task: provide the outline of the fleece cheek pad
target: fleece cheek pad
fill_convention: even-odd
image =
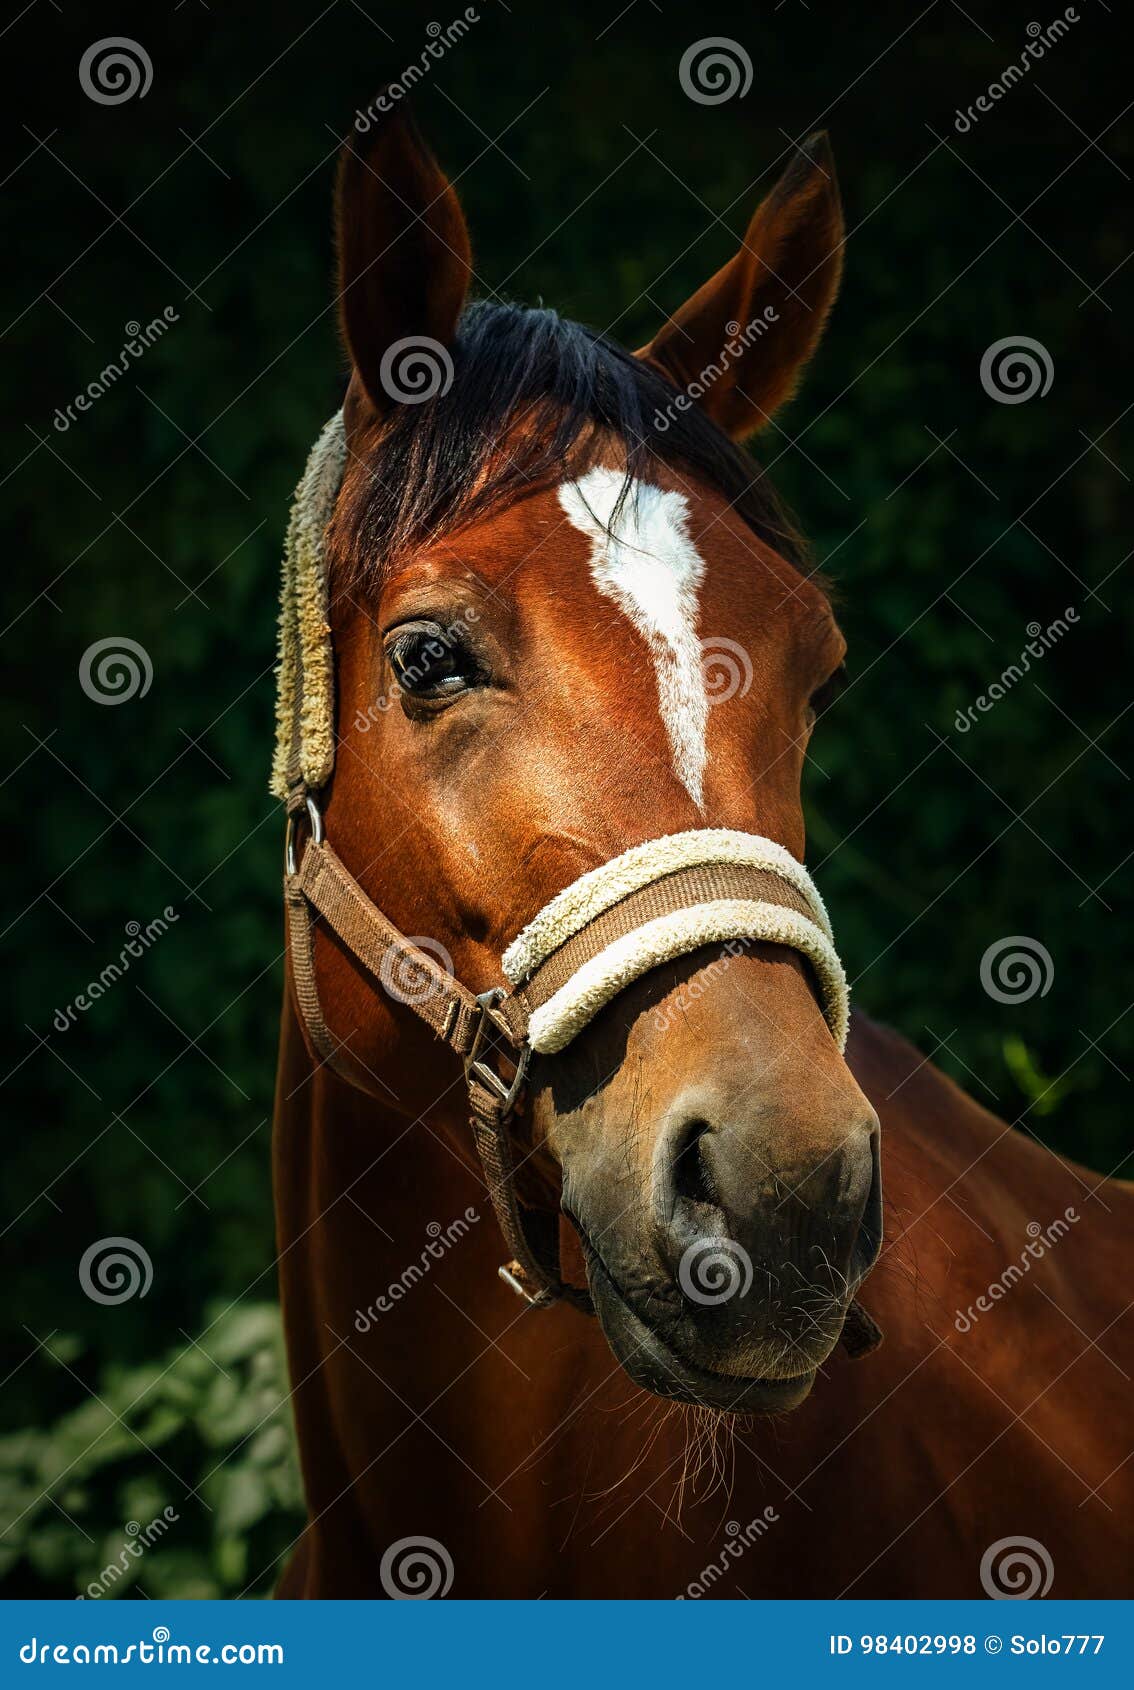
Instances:
[[[285,542],[279,626],[279,661],[277,671],[276,738],[270,789],[277,798],[287,799],[292,789],[301,783],[316,792],[330,779],[334,764],[334,663],[328,609],[328,584],[322,542],[341,483],[346,457],[346,442],[341,411],[327,422],[310,454],[293,501]]]

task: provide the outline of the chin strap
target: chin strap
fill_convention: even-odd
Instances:
[[[291,965],[295,996],[310,1044],[319,1059],[336,1069],[338,1051],[321,1012],[314,963],[315,922],[318,917],[374,979],[414,1011],[463,1062],[472,1135],[494,1212],[511,1259],[499,1270],[501,1278],[533,1308],[561,1300],[593,1313],[589,1292],[564,1281],[559,1266],[558,1217],[520,1210],[511,1132],[532,1053],[559,1051],[614,997],[648,969],[706,943],[759,938],[789,945],[807,956],[818,978],[825,1013],[841,1049],[847,1033],[847,993],[822,900],[803,867],[774,841],[726,830],[699,830],[640,845],[583,876],[544,908],[504,954],[503,971],[510,984],[475,995],[402,934],[378,909],[326,840],[320,811],[307,789],[296,785],[288,799],[285,888]],[[851,1357],[867,1353],[881,1341],[881,1331],[858,1303],[850,1304],[841,1340]],[[296,843],[303,816],[309,833],[301,856]]]

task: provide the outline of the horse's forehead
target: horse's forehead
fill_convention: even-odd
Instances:
[[[660,465],[649,481],[632,479],[622,499],[625,479],[620,469],[601,466],[532,494],[484,518],[429,551],[438,575],[446,573],[457,559],[466,563],[491,587],[524,600],[553,599],[578,587],[592,586],[597,528],[610,529],[612,516],[616,517],[613,537],[625,560],[630,547],[641,553],[647,575],[653,559],[660,581],[666,560],[673,564],[675,547],[687,543],[694,547],[704,567],[700,580],[702,601],[726,603],[738,587],[745,602],[779,604],[802,586],[799,572],[770,546],[760,540],[722,495]],[[822,592],[803,587],[799,602],[825,602]]]
[[[798,575],[756,538],[720,495],[706,494],[676,474],[627,482],[622,469],[600,464],[511,508],[477,536],[493,589],[522,603],[541,627],[576,646],[579,632],[621,618],[645,646],[653,672],[652,703],[665,733],[673,772],[696,805],[703,804],[714,653],[722,642],[751,666],[747,647],[784,639]]]

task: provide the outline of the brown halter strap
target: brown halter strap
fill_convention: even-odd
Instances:
[[[314,964],[314,922],[320,918],[356,960],[379,982],[389,977],[391,957],[419,983],[412,995],[400,997],[463,1062],[471,1131],[496,1218],[511,1259],[498,1272],[532,1306],[546,1306],[560,1298],[587,1312],[594,1312],[589,1293],[564,1281],[558,1264],[557,1219],[522,1212],[516,1189],[511,1124],[520,1106],[531,1050],[527,1037],[529,1018],[584,963],[651,918],[724,897],[752,898],[803,914],[807,906],[798,889],[773,871],[734,864],[700,864],[677,870],[631,893],[592,919],[541,962],[519,988],[496,987],[476,995],[402,934],[376,906],[325,839],[320,809],[305,787],[297,783],[288,799],[285,886],[291,965],[296,999],[313,1051],[334,1070],[338,1050],[321,1013]],[[850,1356],[866,1353],[881,1341],[881,1331],[856,1301],[849,1308],[841,1339]],[[300,854],[297,833],[305,814],[309,835]],[[513,1070],[509,1076],[496,1065],[502,1054]]]
[[[525,1039],[526,1015],[511,1008],[502,988],[476,996],[401,933],[378,909],[324,838],[321,815],[310,795],[298,787],[289,807],[286,853],[285,890],[291,963],[297,1003],[315,1054],[336,1071],[336,1045],[324,1021],[317,991],[314,961],[314,919],[319,917],[374,979],[381,981],[393,955],[423,987],[403,1000],[464,1063],[471,1130],[492,1206],[511,1260],[499,1270],[502,1278],[533,1307],[563,1299],[591,1313],[590,1295],[562,1281],[556,1260],[557,1246],[536,1243],[525,1225],[515,1187],[515,1168],[509,1129],[523,1085],[530,1053]],[[514,1052],[512,1078],[506,1078],[492,1062],[501,1040]],[[311,829],[300,859],[296,845],[297,823],[304,810]]]

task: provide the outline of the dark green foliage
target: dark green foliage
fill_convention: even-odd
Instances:
[[[223,1456],[212,1518],[114,1425],[69,1476],[59,1462],[101,1423],[92,1390],[120,1412],[187,1340],[207,1332],[213,1307],[258,1305],[275,1295],[268,1148],[279,981],[281,820],[268,794],[277,567],[287,501],[310,443],[341,392],[328,234],[335,139],[377,86],[420,54],[434,10],[279,3],[258,8],[32,7],[9,32],[5,298],[8,538],[4,643],[11,1051],[5,1063],[5,1294],[4,1475],[33,1509],[10,1539],[18,1588],[69,1592],[109,1557],[125,1522],[171,1503],[184,1516],[152,1558],[179,1594],[242,1589],[295,1533],[282,1446],[238,1445],[261,1341],[234,1350],[235,1407],[192,1345],[137,1412],[171,1465],[193,1485]],[[551,304],[634,345],[728,256],[796,134],[831,128],[850,227],[844,293],[811,377],[759,446],[837,592],[853,681],[819,727],[807,784],[811,852],[862,1007],[898,1025],[991,1108],[1061,1152],[1109,1173],[1127,1152],[1133,1034],[1123,952],[1130,805],[1121,717],[1130,696],[1125,444],[1129,437],[1129,130],[1110,126],[1129,100],[1119,14],[1085,0],[1073,31],[966,135],[952,122],[1023,49],[1031,6],[821,8],[779,6],[541,8],[480,6],[482,17],[421,83],[416,109],[466,202],[482,291]],[[710,108],[686,99],[676,77],[683,48],[704,34],[739,38],[755,64],[748,97]],[[155,66],[147,98],[107,108],[84,97],[75,72],[85,46],[110,33],[141,40]],[[1052,391],[1021,406],[994,403],[978,378],[984,349],[1009,334],[1040,340],[1055,364]],[[153,661],[151,690],[117,709],[92,703],[77,679],[83,652],[109,634],[140,642]],[[78,1284],[83,1249],[109,1234],[143,1244],[155,1268],[148,1296],[100,1306]],[[1013,933],[1039,940],[1055,964],[1048,994],[1001,1005],[980,986],[981,956]],[[169,906],[177,920],[67,1032],[52,1020],[122,950],[127,922],[150,922]],[[89,411],[61,432],[54,415],[167,306],[178,318]],[[967,734],[953,722],[1067,606],[1080,620]]]
[[[288,1388],[278,1312],[272,1303],[252,1303],[219,1313],[199,1345],[180,1344],[156,1361],[136,1367],[107,1365],[97,1396],[87,1396],[47,1430],[27,1429],[0,1439],[0,1509],[8,1529],[0,1546],[0,1567],[10,1594],[39,1596],[66,1593],[93,1599],[130,1596],[212,1597],[267,1594],[277,1561],[303,1528],[303,1512],[287,1399]],[[56,1335],[43,1352],[43,1362],[68,1374],[82,1351],[79,1340]]]

